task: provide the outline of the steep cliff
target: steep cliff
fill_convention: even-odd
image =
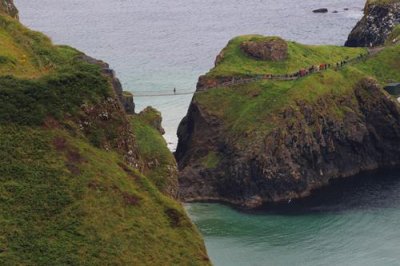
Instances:
[[[371,51],[371,55],[352,60],[365,51],[360,49],[328,46],[307,46],[289,42],[288,58],[285,62],[261,61],[245,55],[239,44],[255,37],[245,36],[233,39],[223,51],[224,57],[217,66],[199,80],[198,90],[193,99],[187,115],[181,123],[178,132],[179,142],[176,153],[180,174],[179,180],[181,198],[188,201],[205,200],[223,201],[251,208],[267,203],[284,201],[309,195],[312,190],[328,184],[331,179],[349,177],[364,171],[400,165],[400,108],[397,102],[384,92],[381,85],[394,80],[400,80],[399,45],[391,46],[379,52]],[[330,68],[293,80],[286,74],[310,65],[315,65],[326,62]],[[275,73],[277,80],[261,79]],[[257,77],[249,82],[239,82],[251,76]],[[334,62],[349,62],[342,67]],[[225,80],[233,80],[233,86]]]
[[[93,59],[70,47],[53,45],[47,37],[24,27],[15,19],[1,12],[0,17],[0,265],[9,265],[208,265],[209,263],[201,237],[187,216],[180,203],[176,201],[177,185],[176,163],[160,133],[153,126],[161,121],[155,110],[134,115],[132,103],[129,116],[124,109],[124,95],[119,82],[106,63]]]
[[[400,24],[400,0],[368,0],[365,7],[364,12],[365,13],[362,19],[357,24],[350,34],[344,46],[355,47],[366,47],[383,45],[390,34],[396,26]]]

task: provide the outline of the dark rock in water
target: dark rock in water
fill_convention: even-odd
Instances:
[[[371,1],[371,3],[368,2],[364,10],[364,17],[359,21],[350,34],[344,46],[353,47],[366,47],[383,45],[390,34],[395,27],[400,24],[400,1],[395,1],[391,3],[379,3]]]
[[[340,13],[336,10],[335,10],[331,13]]]
[[[275,119],[280,122],[273,129],[257,133],[257,137],[245,136],[239,140],[229,137],[226,121],[208,110],[196,100],[192,101],[187,115],[182,121],[178,130],[179,143],[175,154],[180,170],[180,196],[184,201],[212,200],[223,201],[248,208],[254,208],[266,203],[275,202],[286,202],[309,195],[312,190],[328,184],[331,179],[350,177],[365,171],[400,165],[400,108],[397,102],[386,96],[375,80],[365,78],[355,85],[351,93],[343,96],[323,97],[311,103],[301,101],[280,111]],[[346,106],[347,112],[339,120],[336,114],[329,111],[329,106]],[[245,145],[239,145],[238,141],[243,141]]]
[[[328,9],[326,8],[321,8],[319,9],[313,10],[313,13],[327,13],[328,11]]]
[[[277,37],[269,38],[265,40],[251,41],[246,41],[241,44],[241,49],[247,54],[251,56],[261,60],[272,61],[282,61],[287,59],[288,53],[288,46],[285,40]],[[217,56],[217,60],[220,60]]]
[[[350,9],[348,8],[344,8],[345,11],[348,11]]]

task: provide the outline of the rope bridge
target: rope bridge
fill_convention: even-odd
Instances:
[[[313,66],[299,70],[298,72],[289,74],[277,74],[257,75],[253,77],[247,78],[238,78],[232,77],[232,80],[216,85],[217,86],[206,88],[209,89],[219,87],[227,87],[242,84],[250,83],[255,81],[266,80],[289,81],[296,80],[300,79],[315,73],[319,73],[325,71],[332,68],[336,70],[343,68],[347,64],[360,61],[368,56],[374,55],[383,49],[381,48],[374,48],[372,49],[368,49],[368,54],[361,54],[354,58],[345,60],[335,64],[321,64],[322,68],[317,67],[317,69]],[[154,97],[175,96],[190,95],[202,93],[207,91],[182,90],[174,92],[173,89],[171,93],[164,91],[151,91],[134,93],[134,98],[141,97]]]

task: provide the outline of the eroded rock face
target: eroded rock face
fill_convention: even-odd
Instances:
[[[18,10],[15,6],[13,0],[0,0],[0,12],[3,12],[9,15],[14,18],[18,19]]]
[[[384,45],[385,41],[396,25],[400,24],[400,1],[395,1],[394,3],[388,4],[381,4],[367,3],[364,16],[357,24],[350,34],[347,41],[346,40],[345,46],[354,47],[364,47]]]
[[[288,47],[287,42],[280,38],[274,38],[261,41],[260,40],[256,41],[246,41],[241,44],[241,49],[248,55],[261,60],[272,61],[282,61],[287,59],[288,53]]]
[[[115,93],[121,105],[127,114],[134,114],[135,112],[135,106],[132,94],[123,90],[122,85],[120,81],[117,77],[114,70],[110,68],[109,64],[105,63],[104,61],[98,60],[89,56],[85,55],[81,55],[81,60],[83,60],[89,63],[94,64],[95,64],[101,67],[104,76],[105,75],[109,79]]]
[[[208,200],[224,201],[249,208],[254,208],[265,203],[285,201],[309,195],[311,190],[327,184],[330,179],[349,177],[364,171],[396,166],[400,166],[400,109],[398,104],[380,88],[374,80],[366,79],[360,82],[350,95],[322,98],[311,104],[297,101],[296,106],[289,107],[279,114],[277,119],[282,122],[276,128],[257,139],[249,137],[245,139],[246,145],[240,146],[228,137],[223,121],[207,112],[202,106],[195,101],[191,104],[187,117],[182,121],[178,132],[179,142],[176,155],[180,171],[180,197],[185,201]],[[346,112],[342,118],[328,111],[330,106],[346,106]],[[213,164],[207,165],[206,155],[211,153],[215,154]]]

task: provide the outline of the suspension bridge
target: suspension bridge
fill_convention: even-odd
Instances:
[[[358,62],[365,59],[370,56],[374,55],[384,49],[381,47],[377,47],[375,48],[370,48],[366,54],[361,54],[358,56],[350,59],[346,59],[340,62],[333,64],[323,64],[316,66],[314,65],[307,68],[300,69],[298,72],[287,74],[277,74],[255,75],[256,76],[242,78],[238,77],[232,77],[232,79],[228,81],[222,82],[214,86],[207,87],[206,89],[218,88],[225,87],[229,87],[237,85],[249,83],[257,81],[265,80],[284,81],[291,81],[296,80],[307,77],[307,76],[329,70],[330,69],[338,70],[342,68],[351,63]],[[163,91],[146,91],[133,93],[135,98],[142,97],[170,97],[177,96],[192,95],[207,92],[203,90],[199,91],[187,90],[177,90],[177,92],[174,88],[171,92]]]

